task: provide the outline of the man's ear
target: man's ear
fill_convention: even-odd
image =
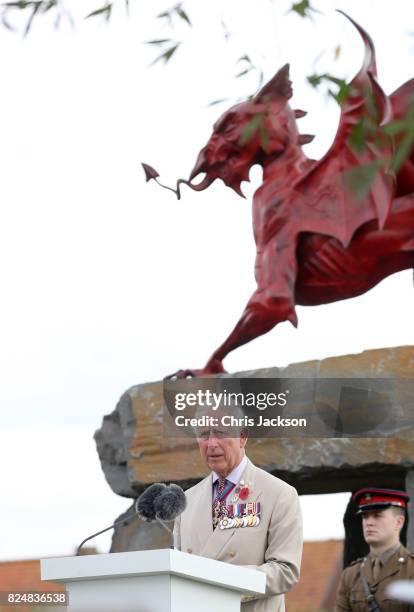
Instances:
[[[240,447],[243,448],[244,448],[247,442],[248,438],[248,432],[247,428],[243,428],[240,433]]]

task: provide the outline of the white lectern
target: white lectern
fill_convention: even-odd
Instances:
[[[68,610],[80,612],[209,612],[213,610],[224,612],[240,612],[240,596],[265,592],[266,575],[261,572],[170,549],[153,550],[45,559],[41,560],[41,579],[54,582],[61,582],[67,585],[69,596]]]

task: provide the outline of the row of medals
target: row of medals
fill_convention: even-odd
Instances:
[[[260,524],[260,502],[249,502],[246,504],[229,504],[226,508],[227,516],[221,519],[219,523],[220,529],[226,529],[244,527],[253,527]]]

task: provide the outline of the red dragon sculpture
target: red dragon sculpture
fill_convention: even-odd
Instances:
[[[279,323],[287,320],[297,326],[296,305],[318,305],[361,295],[389,275],[414,266],[414,150],[409,151],[397,175],[390,168],[398,138],[393,142],[386,127],[389,122],[402,119],[413,109],[414,79],[409,81],[390,96],[386,95],[377,82],[374,45],[368,34],[348,16],[360,34],[366,47],[363,66],[352,81],[345,101],[342,105],[339,127],[333,144],[325,156],[318,161],[307,158],[301,147],[313,138],[299,133],[296,120],[305,115],[303,111],[291,109],[288,102],[292,95],[287,64],[251,99],[232,107],[215,123],[213,134],[199,155],[189,181],[179,180],[175,192],[180,198],[180,184],[184,183],[198,191],[205,189],[218,177],[242,197],[241,182],[249,179],[249,170],[255,163],[263,166],[263,183],[253,195],[253,224],[257,253],[255,268],[257,287],[230,336],[215,350],[202,370],[180,370],[175,376],[184,377],[224,372],[223,360],[229,352],[267,332]],[[373,179],[363,193],[357,193],[346,181],[357,168],[373,169]],[[367,127],[363,146],[353,146],[351,135],[363,119]],[[147,179],[157,178],[158,173],[144,163]],[[201,173],[206,175],[199,184],[191,182]],[[253,118],[258,128],[251,135]]]

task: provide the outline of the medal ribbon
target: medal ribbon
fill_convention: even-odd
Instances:
[[[218,523],[221,518],[227,515],[226,499],[230,493],[235,487],[236,485],[225,479],[220,478],[218,481],[218,486],[216,496],[214,500],[212,505],[213,527],[215,529]]]
[[[227,484],[222,492],[219,491],[219,487],[218,486],[217,494],[215,498],[215,502],[221,502],[225,500],[231,492],[231,491],[237,486],[229,481],[228,480]]]

